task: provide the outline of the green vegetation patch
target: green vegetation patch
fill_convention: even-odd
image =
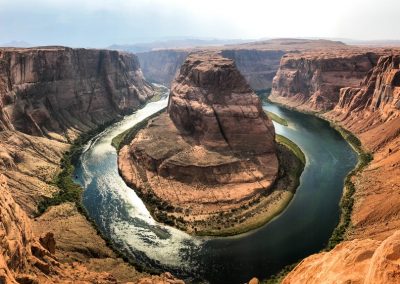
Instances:
[[[262,284],[280,284],[289,272],[290,272],[296,267],[299,262],[296,262],[296,263],[288,265],[287,265],[281,270],[277,273],[273,275],[266,280],[261,281]]]
[[[65,152],[60,162],[60,166],[61,170],[52,182],[53,185],[58,187],[59,191],[49,198],[46,198],[39,202],[37,210],[37,214],[38,216],[42,214],[51,206],[55,206],[67,202],[73,202],[81,212],[83,208],[81,203],[83,188],[73,180],[73,176],[75,169],[74,165],[77,163],[82,152],[84,145],[95,136],[103,131],[109,126],[118,120],[113,120],[104,124],[103,124],[96,128],[80,135],[72,144],[69,151]]]
[[[142,121],[138,123],[134,126],[119,134],[112,139],[112,146],[117,149],[118,152],[123,146],[124,146],[129,144],[140,130],[146,126],[149,120],[159,115],[163,112],[165,111],[165,107]]]
[[[288,121],[285,119],[272,112],[266,111],[264,109],[264,111],[270,119],[284,126],[288,126]]]
[[[301,149],[295,143],[289,139],[281,135],[277,134],[276,135],[276,141],[279,143],[284,145],[292,151],[301,161],[305,166],[306,163],[306,159],[305,155]]]
[[[372,154],[364,151],[360,141],[355,135],[348,131],[332,123],[331,122],[331,126],[337,130],[342,136],[353,148],[357,152],[358,156],[358,162],[356,168],[351,171],[347,176],[345,180],[345,184],[344,193],[341,200],[340,204],[341,212],[341,216],[340,221],[338,225],[334,230],[330,239],[329,240],[326,250],[331,250],[338,244],[344,240],[347,231],[351,226],[351,216],[353,208],[354,202],[355,185],[352,180],[354,176],[355,176],[365,168],[373,159]]]

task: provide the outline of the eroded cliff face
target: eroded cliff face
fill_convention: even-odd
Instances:
[[[370,239],[358,239],[344,242],[338,245],[331,251],[310,256],[305,259],[292,271],[287,276],[281,284],[296,284],[305,283],[314,284],[324,283],[328,284],[339,283],[385,284],[394,284],[400,282],[400,231],[398,231],[383,241],[379,241]]]
[[[286,52],[282,50],[268,50],[246,49],[225,49],[220,52],[225,57],[234,60],[237,67],[246,80],[250,87],[255,90],[268,89],[272,87],[272,81],[279,67],[281,58]],[[174,78],[179,71],[181,66],[189,54],[197,51],[194,49],[190,50],[161,50],[139,53],[138,56],[143,73],[148,81],[170,86]]]
[[[130,144],[122,148],[119,157],[119,168],[125,180],[132,185],[148,200],[148,196],[154,196],[159,199],[159,204],[167,204],[173,211],[167,213],[159,206],[151,209],[156,217],[166,214],[175,218],[175,224],[190,232],[207,232],[229,230],[252,218],[253,214],[247,218],[230,218],[221,218],[222,215],[234,208],[240,213],[244,205],[252,202],[256,203],[262,195],[267,193],[277,176],[278,164],[274,139],[275,135],[273,124],[263,111],[259,99],[250,88],[232,61],[215,52],[200,52],[190,55],[182,66],[179,74],[172,85],[167,113],[162,114],[149,122],[147,127],[139,132]]]
[[[341,90],[339,103],[332,111],[326,114],[327,117],[339,123],[357,135],[367,150],[374,153],[374,160],[358,177],[357,182],[356,201],[352,217],[353,229],[351,237],[356,238],[367,236],[381,240],[389,235],[400,226],[400,218],[398,214],[400,210],[400,198],[398,194],[400,187],[400,81],[400,54],[381,57],[376,67],[372,69],[358,88],[345,88]]]
[[[189,50],[155,50],[157,51],[152,51],[140,53],[137,54],[143,73],[148,81],[164,85],[169,87],[180,68],[180,67],[185,60],[187,56],[190,52]]]
[[[223,50],[222,52],[223,56],[234,60],[237,67],[253,90],[270,89],[272,86],[272,81],[280,65],[281,58],[286,52],[282,50],[268,50],[246,49],[234,49],[230,50]]]
[[[374,159],[362,172],[357,174],[353,179],[356,188],[354,204],[351,219],[352,226],[348,231],[346,237],[348,241],[339,244],[336,248],[329,252],[317,254],[304,259],[285,279],[284,283],[302,283],[306,280],[310,283],[331,283],[344,282],[367,283],[398,283],[400,279],[400,257],[399,234],[398,229],[400,225],[400,200],[399,196],[400,184],[400,110],[399,103],[400,81],[399,56],[397,51],[393,51],[393,55],[382,55],[357,87],[345,86],[332,95],[331,89],[320,88],[318,92],[322,102],[329,101],[329,107],[324,109],[334,109],[321,115],[335,122],[354,133],[359,137],[365,150],[373,153]],[[308,84],[314,80],[303,79],[310,77],[307,69],[297,63],[295,69],[279,73],[275,79],[273,95],[270,99],[290,106],[313,111],[319,111],[323,109],[317,104],[312,103],[311,99],[305,100],[303,93],[313,93],[316,85]],[[303,87],[306,91],[296,95],[299,77],[306,82]],[[281,62],[286,65],[285,58]]]
[[[229,147],[230,151],[245,151],[259,153],[273,153],[275,149],[274,137],[275,135],[274,128],[271,121],[263,111],[259,100],[231,60],[224,58],[217,53],[210,53],[206,52],[190,56],[181,67],[180,73],[172,85],[168,108],[168,114],[178,129],[192,135],[198,139],[198,143],[212,149]]]
[[[365,52],[354,50],[336,50],[333,52],[325,51],[287,54],[282,58],[279,69],[273,81],[272,87],[271,98],[287,99],[291,105],[304,110],[315,111],[325,111],[333,109],[339,101],[339,92],[342,87],[357,87],[368,72],[376,65],[379,55],[372,52]]]
[[[1,99],[0,124],[1,130],[17,130],[27,134],[42,136],[51,136],[55,134],[68,135],[68,131],[85,131],[115,118],[119,115],[130,112],[146,101],[152,94],[152,88],[143,78],[137,58],[130,54],[121,54],[116,51],[76,49],[60,47],[52,48],[24,49],[6,49],[0,50],[0,89]]]
[[[85,217],[80,214],[73,203],[68,203],[53,207],[41,216],[34,219],[38,202],[45,197],[50,197],[59,190],[54,184],[53,179],[60,169],[60,160],[63,154],[70,146],[69,142],[79,134],[134,110],[153,94],[152,87],[143,79],[136,56],[123,54],[114,51],[75,49],[59,47],[16,49],[0,49],[0,236],[0,283],[115,283],[135,281],[144,276],[122,260],[110,249]]]
[[[367,130],[377,124],[385,123],[394,120],[400,116],[400,55],[390,55],[388,56],[382,56],[379,60],[376,67],[370,70],[368,74],[358,88],[347,87],[340,90],[340,98],[338,103],[329,115],[340,120],[353,130],[358,132]],[[372,117],[375,119],[366,124],[361,121]],[[359,120],[359,123],[349,122],[355,119]],[[393,137],[385,137],[385,139],[389,139]],[[361,127],[362,123],[364,123],[364,127]]]
[[[54,254],[56,243],[52,232],[47,232],[36,238],[32,232],[32,223],[23,210],[15,203],[4,175],[0,174],[0,217],[1,221],[0,228],[0,283],[8,284],[27,283],[35,283],[33,284],[45,283],[117,283],[117,280],[111,274],[104,272],[99,273],[94,271],[90,271],[83,265],[78,263],[68,264],[58,262]]]

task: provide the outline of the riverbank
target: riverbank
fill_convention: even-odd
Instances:
[[[288,124],[287,120],[286,120],[275,114],[273,112],[265,111],[265,112],[269,118],[275,122],[280,124],[284,126],[288,126]]]
[[[265,99],[286,109],[287,109],[296,111],[315,116],[329,123],[331,127],[335,129],[347,142],[354,150],[358,156],[358,161],[356,167],[346,176],[342,196],[340,203],[340,208],[341,212],[340,221],[334,230],[325,249],[329,251],[345,239],[345,235],[351,227],[351,215],[354,203],[355,186],[353,181],[353,177],[360,173],[373,159],[373,155],[365,150],[357,136],[342,127],[333,121],[323,116],[324,112],[319,112],[303,109],[297,109],[296,107],[287,105],[283,102],[276,100],[271,100],[269,96]]]
[[[173,272],[186,280],[194,275],[199,279],[206,279],[212,283],[229,283],[244,282],[254,276],[264,279],[274,274],[287,264],[321,250],[336,224],[339,214],[337,210],[344,178],[356,163],[356,155],[349,145],[326,123],[312,116],[306,116],[298,112],[284,111],[275,106],[264,106],[269,110],[288,120],[289,128],[275,124],[276,133],[284,135],[301,147],[308,159],[295,195],[285,210],[265,226],[242,235],[226,238],[199,238],[188,235],[180,230],[155,222],[142,200],[121,178],[117,170],[117,155],[115,149],[111,144],[113,138],[167,105],[165,99],[163,103],[149,105],[135,115],[110,128],[105,134],[98,137],[82,156],[82,166],[77,169],[77,176],[85,186],[84,204],[104,234],[112,238],[122,253],[148,267],[161,268],[156,262],[161,263],[164,270]],[[175,267],[179,267],[180,272],[176,272]],[[344,162],[337,163],[337,158]],[[182,267],[182,263],[190,265]],[[221,269],[215,270],[216,265]],[[126,251],[126,247],[133,248]]]
[[[338,131],[341,135],[352,147],[356,151],[358,156],[358,160],[356,168],[351,171],[345,178],[345,186],[343,190],[342,198],[340,203],[341,213],[341,217],[339,223],[333,232],[326,249],[328,251],[334,248],[336,245],[345,240],[346,233],[351,227],[351,216],[353,209],[354,203],[355,185],[353,179],[357,174],[363,171],[373,159],[372,154],[365,151],[362,146],[361,142],[355,135],[336,124],[330,121],[329,121],[332,127]]]
[[[136,281],[151,274],[159,274],[165,272],[138,264],[135,260],[127,257],[116,247],[112,239],[108,237],[99,229],[98,225],[89,215],[83,204],[82,198],[84,191],[81,185],[77,183],[75,172],[75,168],[78,164],[86,144],[112,125],[121,121],[123,117],[121,118],[111,121],[87,132],[81,134],[71,143],[69,149],[65,151],[60,161],[60,171],[53,179],[51,183],[60,189],[51,196],[42,200],[37,207],[34,230],[40,235],[44,228],[52,228],[52,231],[56,237],[57,245],[56,255],[59,260],[67,263],[77,261],[84,263],[90,270],[101,272],[105,271],[109,272],[120,281],[125,282]]]
[[[108,127],[119,120],[113,120],[109,122],[80,135],[72,142],[70,147],[63,155],[60,161],[60,167],[61,171],[53,178],[53,185],[59,188],[59,191],[55,193],[52,197],[44,199],[39,202],[36,216],[38,217],[46,211],[49,207],[59,205],[63,203],[70,202],[74,203],[80,212],[84,213],[84,209],[81,202],[83,190],[81,186],[74,181],[73,177],[76,163],[79,161],[79,156],[82,154],[83,148],[91,139],[102,132]]]
[[[285,109],[302,113],[309,115],[315,116],[325,121],[342,136],[342,137],[353,149],[357,154],[357,166],[345,177],[342,197],[339,204],[340,206],[340,220],[331,235],[326,246],[322,251],[330,251],[338,244],[345,240],[345,237],[351,227],[351,215],[355,201],[354,198],[355,190],[354,177],[362,171],[373,159],[372,154],[364,150],[360,140],[356,136],[339,125],[323,116],[324,112],[316,112],[311,110],[299,109],[293,106],[289,106],[282,102],[274,100],[271,100],[269,96],[266,96],[265,101],[275,104]],[[295,268],[299,262],[285,266],[282,270],[271,277],[262,281],[262,283],[271,284],[276,284],[281,283],[285,276]]]
[[[38,205],[36,217],[38,224],[52,224],[53,231],[58,231],[60,226],[57,221],[61,217],[64,221],[63,228],[65,225],[68,231],[74,231],[74,226],[79,226],[79,230],[85,233],[85,238],[89,237],[94,234],[84,228],[87,221],[93,229],[96,235],[100,237],[107,249],[101,248],[101,244],[97,249],[108,258],[114,254],[117,259],[118,266],[124,266],[123,270],[127,273],[128,279],[134,279],[138,278],[137,272],[141,276],[148,276],[148,273],[158,273],[158,271],[153,271],[144,267],[140,267],[133,261],[124,256],[119,250],[115,248],[111,239],[106,236],[100,231],[95,222],[89,215],[82,203],[82,197],[84,189],[77,182],[74,177],[75,168],[86,144],[112,125],[119,122],[122,118],[111,121],[87,132],[81,134],[78,138],[73,141],[68,151],[65,152],[60,162],[60,166],[61,170],[53,180],[54,185],[58,187],[59,191],[49,198],[43,199]],[[59,237],[63,243],[75,238],[71,236],[67,238]],[[101,272],[101,267],[98,267],[99,263],[97,264],[93,263],[92,266]],[[64,261],[71,261],[67,252],[67,256]],[[69,252],[72,259],[77,256],[72,257],[75,252]],[[86,245],[90,246],[91,241],[86,241]],[[128,272],[133,269],[136,273]],[[89,253],[96,253],[94,249]],[[110,264],[114,261],[107,260]]]
[[[305,164],[305,157],[301,150],[294,143],[288,139],[278,135],[276,139],[278,143],[278,157],[280,161],[279,177],[275,183],[266,191],[254,199],[249,200],[247,204],[238,207],[232,210],[218,214],[206,222],[201,220],[196,222],[196,231],[182,218],[188,213],[174,210],[174,204],[166,204],[154,194],[144,194],[138,190],[136,192],[145,203],[149,211],[156,220],[175,227],[179,229],[198,236],[229,236],[244,233],[259,227],[267,223],[277,215],[283,211],[292,198],[299,183],[299,179]],[[139,130],[148,124],[149,120],[160,114],[161,110],[131,128],[113,138],[112,144],[116,149],[120,149],[131,141]]]

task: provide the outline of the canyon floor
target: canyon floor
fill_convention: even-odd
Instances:
[[[60,171],[61,158],[71,145],[71,141],[80,134],[133,111],[153,96],[153,88],[144,80],[138,57],[114,51],[47,47],[27,49],[0,49],[0,189],[0,215],[2,222],[0,229],[0,283],[183,283],[171,275],[151,276],[134,268],[111,249],[89,221],[78,210],[75,203],[67,202],[52,207],[39,217],[37,210],[41,200],[49,199],[60,190],[53,179]],[[245,79],[255,88],[272,88],[271,100],[302,111],[312,112],[339,125],[358,136],[364,150],[373,154],[373,159],[363,171],[351,178],[355,188],[350,225],[345,232],[343,241],[332,250],[307,257],[285,278],[284,283],[400,283],[400,248],[399,244],[400,208],[400,154],[399,49],[346,46],[340,42],[301,40],[277,40],[220,48],[211,47],[207,51],[220,49],[223,55],[237,61],[237,66]],[[213,96],[192,104],[195,114],[185,111],[188,98],[204,95],[196,88],[205,86],[215,90],[216,81],[231,86],[238,95],[251,93],[242,78],[210,75],[209,69],[198,68],[189,78],[193,81],[187,83],[185,75],[178,84],[174,119],[180,130],[197,129],[199,144],[211,145],[226,140],[242,151],[258,145],[257,135],[271,131],[270,122],[261,115],[263,124],[247,119],[262,110],[254,103],[252,95],[236,104],[223,102],[224,108],[209,111],[209,102],[214,100]],[[272,214],[262,214],[271,206],[278,212],[293,194],[293,190],[282,190],[282,184],[295,184],[297,179],[274,181],[294,159],[279,145],[274,149],[275,140],[271,139],[262,142],[260,149],[268,149],[263,155],[275,155],[276,162],[267,176],[268,185],[276,184],[277,188],[257,205],[270,204],[256,212],[249,207],[235,213],[235,220],[229,215],[228,227],[238,221],[241,226],[254,218],[250,227],[259,222],[265,222]],[[140,60],[155,60],[146,65],[148,74],[160,78],[160,82],[169,83],[191,50],[157,51],[139,55]],[[238,127],[249,131],[256,138],[250,139],[231,130],[236,123],[227,123],[226,131],[211,128],[212,137],[204,136],[208,118],[202,114],[217,113],[223,114],[236,112],[245,114],[246,122]],[[175,216],[176,226],[194,232],[193,219],[190,227],[178,221],[189,217],[184,211],[167,213]],[[210,225],[219,231],[224,227],[219,220]],[[199,225],[197,231],[207,231],[210,227],[204,223]],[[226,159],[233,162],[234,158],[223,156],[219,161]],[[237,105],[246,105],[250,108],[239,109]],[[187,125],[184,121],[197,121],[192,125]],[[250,201],[242,196],[242,205]],[[212,208],[216,208],[215,204],[205,202]],[[188,97],[181,95],[190,90]]]

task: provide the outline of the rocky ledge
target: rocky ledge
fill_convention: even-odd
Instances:
[[[272,84],[271,100],[286,100],[285,103],[302,110],[313,111],[325,111],[333,109],[339,101],[339,92],[342,87],[357,87],[365,76],[377,63],[380,51],[373,52],[356,49],[344,49],[320,52],[322,51],[312,51],[288,54],[282,57],[280,66]]]
[[[189,55],[172,85],[167,112],[149,121],[147,127],[138,132],[131,143],[122,148],[119,155],[119,169],[125,181],[136,189],[157,219],[177,226],[191,233],[208,234],[231,234],[245,222],[248,226],[260,218],[251,208],[264,196],[269,194],[278,174],[279,165],[273,124],[263,111],[260,101],[239,72],[232,60],[223,57],[217,52],[200,52]]]
[[[136,55],[107,50],[83,49],[75,49],[64,47],[41,47],[35,48],[16,49],[12,48],[0,49],[0,131],[9,130],[16,130],[30,135],[46,137],[66,141],[63,136],[73,140],[78,133],[87,131],[124,114],[129,113],[136,109],[153,95],[153,87],[144,80]]]
[[[274,80],[274,89],[270,97],[273,101],[303,110],[315,111],[330,110],[319,115],[334,122],[355,134],[360,141],[353,138],[351,142],[362,145],[364,150],[373,154],[373,160],[359,173],[352,178],[355,189],[354,202],[351,213],[351,225],[344,236],[346,240],[329,252],[324,252],[307,257],[290,273],[282,283],[400,283],[400,248],[399,244],[400,208],[399,182],[400,170],[400,58],[398,50],[387,50],[378,58],[369,56],[370,60],[366,60],[365,56],[351,57],[344,60],[355,64],[343,64],[343,68],[354,71],[347,73],[340,73],[334,60],[328,65],[319,59],[324,55],[310,57],[306,54],[297,54],[297,60],[287,58],[282,59],[280,70]],[[323,88],[327,78],[336,78],[335,89]],[[361,163],[368,163],[365,157],[360,159]],[[362,79],[356,78],[367,70]],[[319,100],[323,104],[313,104]],[[336,56],[346,57],[345,53]],[[320,67],[314,70],[311,66]],[[363,72],[352,72],[357,70]],[[313,71],[319,69],[317,73]]]

